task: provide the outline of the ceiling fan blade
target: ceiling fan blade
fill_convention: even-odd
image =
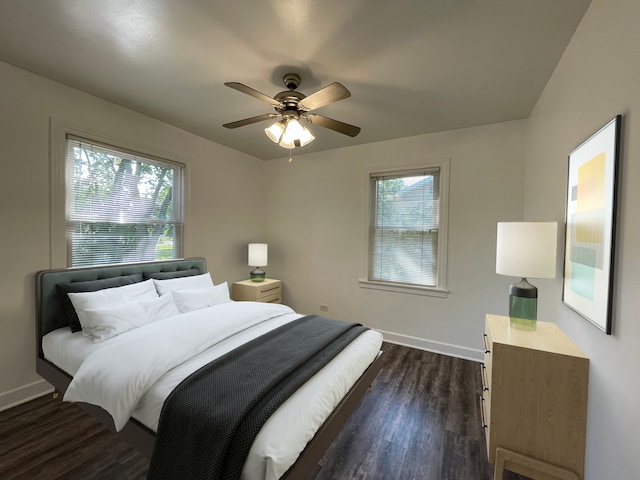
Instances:
[[[278,115],[270,113],[248,118],[241,120],[224,124],[223,126],[227,128],[232,129],[259,122],[262,121],[278,117]]]
[[[236,82],[226,82],[224,85],[246,94],[250,95],[271,105],[275,106],[279,106],[280,102],[252,88],[240,83]]]
[[[306,116],[310,123],[319,125],[323,127],[327,128],[346,135],[353,137],[357,136],[361,131],[360,127],[359,127],[335,120],[330,118],[315,114],[310,114]]]
[[[335,82],[306,97],[298,104],[305,110],[310,111],[346,98],[352,96],[348,89],[338,82]]]

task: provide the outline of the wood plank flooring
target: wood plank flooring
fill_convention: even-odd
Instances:
[[[373,385],[373,390],[367,395],[318,466],[313,480],[338,479],[353,479],[488,480],[493,478],[493,468],[487,462],[484,435],[480,427],[478,399],[481,389],[479,367],[477,363],[390,344],[384,344],[386,363]]]
[[[478,363],[385,343],[385,364],[372,387],[316,468],[311,480],[396,480],[489,480],[493,478],[493,467],[487,463],[484,435],[480,427],[477,397],[482,389]],[[94,480],[143,480],[146,476],[148,461],[77,406],[55,399],[48,395],[0,413],[0,479]],[[505,472],[505,480],[524,478]]]

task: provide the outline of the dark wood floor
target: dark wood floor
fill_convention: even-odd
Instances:
[[[321,462],[315,479],[380,479],[487,480],[493,477],[493,470],[487,462],[483,434],[480,425],[477,398],[481,390],[479,367],[477,363],[385,343],[384,350],[386,363],[373,385],[373,390],[363,400],[338,439],[334,442]]]
[[[478,363],[385,343],[385,366],[343,430],[322,459],[313,475],[312,480],[396,480],[488,480],[493,478],[493,467],[487,463],[484,435],[480,427],[478,401],[481,385]],[[0,479],[136,480],[145,478],[149,461],[112,434],[77,406],[46,396],[0,413]],[[505,479],[524,478],[506,473]]]

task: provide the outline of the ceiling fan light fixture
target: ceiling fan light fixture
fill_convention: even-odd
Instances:
[[[301,125],[301,124],[296,118],[291,118],[286,121],[286,127],[279,145],[285,148],[301,147],[311,143],[315,138],[307,128]]]
[[[265,133],[269,138],[271,140],[275,143],[279,143],[282,137],[285,130],[284,122],[280,121],[273,124],[269,127],[265,129]]]
[[[289,140],[287,141],[283,138],[279,143],[279,144],[281,147],[291,149],[296,147],[301,145],[296,145],[295,140]]]
[[[306,127],[302,127],[303,129],[301,134],[299,138],[300,142],[300,146],[304,146],[312,142],[315,138],[311,133]]]
[[[303,127],[297,119],[293,118],[286,119],[286,127],[283,136],[288,139],[300,138],[303,132]]]
[[[284,121],[277,122],[264,130],[266,134],[274,143],[278,143],[282,148],[292,148],[304,146],[312,142],[315,138],[307,128],[301,125],[297,119],[291,118]]]

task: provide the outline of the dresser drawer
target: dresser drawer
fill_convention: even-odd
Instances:
[[[487,451],[489,451],[489,447],[490,443],[489,441],[490,429],[490,422],[487,415],[490,411],[490,401],[484,394],[479,397],[479,403],[480,414],[481,426],[485,433],[485,438]]]
[[[483,387],[489,388],[491,384],[492,380],[492,375],[493,353],[492,351],[493,347],[493,343],[491,337],[489,333],[485,333],[483,336],[484,351],[483,364]]]
[[[487,450],[489,453],[489,443],[491,432],[491,412],[492,368],[493,359],[492,350],[492,340],[489,332],[484,332],[483,337],[484,357],[481,366],[481,380],[482,384],[481,409],[481,419],[485,433],[485,438],[487,446]]]

